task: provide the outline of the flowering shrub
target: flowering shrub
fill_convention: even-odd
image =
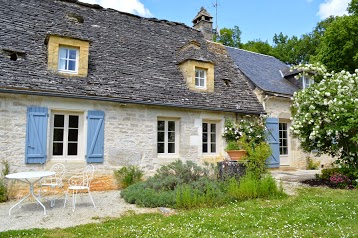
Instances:
[[[350,180],[347,176],[340,174],[335,174],[330,177],[330,182],[335,186],[340,188],[344,188],[348,186],[349,185],[351,181]]]
[[[226,119],[223,137],[225,138],[228,143],[233,142],[237,142],[243,137],[246,143],[251,142],[258,144],[265,141],[266,128],[263,117],[257,118],[251,118],[251,116],[246,116],[242,119],[237,123],[236,123],[229,119]]]
[[[337,163],[342,167],[347,168],[353,171],[358,169],[358,104],[358,70],[352,74],[346,71],[342,71],[338,73],[332,72],[327,72],[325,66],[318,64],[312,65],[301,65],[294,67],[302,71],[301,75],[309,72],[315,83],[308,88],[294,94],[291,110],[293,118],[293,124],[291,128],[292,134],[300,140],[302,148],[307,151],[318,150],[319,154],[327,153],[338,158]]]

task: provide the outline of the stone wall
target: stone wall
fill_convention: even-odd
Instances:
[[[39,106],[49,108],[49,114],[52,110],[75,111],[85,113],[89,110],[101,110],[105,112],[105,126],[104,163],[95,164],[95,171],[94,190],[114,189],[117,185],[113,177],[113,171],[125,166],[134,165],[138,166],[145,171],[146,176],[153,174],[160,166],[174,161],[178,159],[184,160],[191,160],[199,164],[207,161],[215,163],[222,160],[226,153],[223,149],[224,143],[222,136],[224,117],[234,115],[217,112],[181,109],[165,107],[115,103],[90,100],[8,94],[0,94],[0,161],[7,160],[11,167],[11,172],[48,169],[56,162],[64,163],[69,172],[67,177],[81,172],[86,164],[84,156],[74,162],[69,160],[63,161],[53,160],[49,155],[46,164],[25,164],[26,118],[26,111],[28,106]],[[179,122],[179,153],[174,155],[157,154],[157,118],[176,118]],[[205,155],[201,152],[202,148],[202,121],[208,121],[217,123],[217,149],[218,153],[210,155]],[[86,123],[84,123],[82,131],[86,131]],[[83,140],[84,149],[87,141]]]

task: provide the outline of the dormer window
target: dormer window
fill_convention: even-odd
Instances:
[[[302,87],[304,89],[310,87],[314,82],[314,80],[310,78],[307,78],[303,76],[302,79],[303,84]]]
[[[88,73],[89,47],[89,41],[54,35],[50,35],[46,41],[48,45],[48,69],[59,74],[66,76],[73,77],[71,76],[80,77],[86,77]]]
[[[206,71],[205,69],[195,68],[195,86],[198,88],[206,88]]]
[[[59,60],[58,69],[60,72],[73,73],[77,73],[78,71],[79,49],[78,51],[78,49],[60,46],[59,51]]]

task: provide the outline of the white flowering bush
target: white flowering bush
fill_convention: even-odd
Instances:
[[[250,142],[251,141],[256,144],[260,144],[260,143],[265,141],[266,130],[265,125],[265,117],[261,116],[262,117],[252,117],[247,115],[236,123],[229,119],[225,119],[225,125],[223,137],[225,138],[228,143],[233,142],[238,142],[241,138],[245,138],[246,142]]]
[[[294,94],[291,110],[293,118],[293,124],[290,131],[300,140],[302,148],[307,151],[318,150],[319,154],[327,153],[338,157],[337,163],[345,167],[352,169],[358,169],[358,73],[358,69],[352,74],[346,71],[342,71],[338,73],[332,72],[328,72],[324,66],[319,64],[309,65],[301,65],[294,67],[302,72],[299,76],[309,73],[311,78],[315,79],[315,84],[305,89]]]

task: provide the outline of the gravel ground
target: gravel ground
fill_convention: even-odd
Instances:
[[[4,203],[0,203],[0,231],[39,228],[62,228],[74,226],[82,224],[93,223],[98,223],[107,218],[114,218],[119,217],[131,211],[135,213],[151,213],[158,212],[171,213],[171,210],[160,208],[139,208],[134,205],[126,203],[120,196],[120,192],[116,190],[112,191],[98,192],[92,192],[93,197],[97,208],[94,208],[87,194],[84,194],[83,201],[78,195],[76,206],[76,210],[72,213],[72,207],[69,203],[64,209],[64,197],[57,199],[54,207],[50,209],[50,202],[45,200],[44,203],[48,215],[43,215],[43,210],[41,206],[30,200],[26,200],[20,208],[15,206],[10,217],[8,213],[10,207],[17,203],[15,200]],[[313,178],[318,171],[308,171],[304,170],[294,171],[281,171],[272,171],[272,175],[277,181],[281,181],[286,192],[290,195],[295,195],[295,191],[297,187],[304,186],[300,181]]]
[[[43,215],[43,208],[32,200],[25,200],[21,208],[17,207],[13,208],[10,217],[9,214],[9,208],[18,202],[14,200],[4,203],[0,203],[0,231],[39,228],[62,228],[90,223],[98,223],[107,218],[115,218],[123,215],[130,211],[137,213],[144,213],[161,212],[156,208],[139,208],[134,205],[126,203],[120,196],[120,192],[116,190],[112,191],[98,192],[91,193],[97,208],[94,208],[87,194],[84,194],[83,201],[79,195],[77,195],[76,210],[72,213],[72,204],[67,204],[65,208],[63,207],[64,201],[64,197],[57,199],[54,207],[50,209],[50,202],[45,200],[43,202],[46,208],[47,215]]]

